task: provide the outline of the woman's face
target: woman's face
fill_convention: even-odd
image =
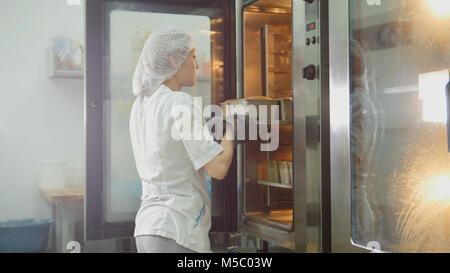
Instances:
[[[192,49],[188,54],[185,60],[179,70],[175,76],[175,77],[177,81],[181,86],[185,86],[190,87],[196,84],[196,71],[199,67],[199,64],[197,63],[196,54],[196,49]]]

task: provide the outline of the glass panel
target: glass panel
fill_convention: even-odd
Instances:
[[[449,34],[450,16],[450,2],[438,0],[401,0],[369,1],[351,0],[350,52],[351,90],[351,143],[352,165],[352,238],[354,243],[364,246],[379,247],[384,251],[405,252],[450,252],[450,155],[447,145],[445,87],[449,80],[450,56],[450,38]]]
[[[130,10],[139,10],[149,9],[148,5],[119,4],[118,3],[106,4],[111,11],[110,16],[109,39],[107,45],[110,51],[107,55],[106,72],[106,96],[105,101],[106,139],[107,143],[105,148],[106,152],[104,156],[105,163],[104,208],[105,222],[120,222],[133,221],[140,204],[141,190],[141,182],[136,169],[129,134],[129,115],[135,98],[132,92],[132,77],[138,59],[147,37],[154,30],[165,27],[174,27],[182,29],[190,33],[193,38],[199,59],[199,69],[197,73],[197,84],[193,87],[181,90],[195,96],[200,96],[203,100],[203,107],[211,103],[211,51],[210,20],[208,16],[174,14],[151,12],[139,12]],[[219,79],[221,84],[224,79]]]
[[[292,229],[293,215],[292,162],[292,76],[291,70],[292,50],[292,6],[291,1],[270,1],[264,0],[244,8],[244,34],[245,38],[244,45],[244,98],[259,96],[269,97],[256,104],[274,104],[280,106],[280,122],[280,126],[271,126],[268,131],[279,130],[279,144],[274,151],[262,151],[260,142],[249,142],[245,144],[245,198],[244,202],[245,210],[245,215],[255,221],[273,226],[280,229],[288,230]]]

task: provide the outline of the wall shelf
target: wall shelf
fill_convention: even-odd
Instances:
[[[51,79],[58,79],[56,78],[65,79],[83,79],[84,77],[84,71],[74,70],[59,70],[57,66],[57,61],[50,47],[47,54],[48,56],[47,64],[48,62],[48,78]]]
[[[48,76],[50,79],[61,78],[70,78],[83,79],[84,77],[84,73],[81,71],[70,71],[60,70],[56,70]]]

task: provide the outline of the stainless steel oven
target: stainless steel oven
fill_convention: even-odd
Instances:
[[[241,40],[237,49],[242,62],[238,69],[238,96],[265,95],[275,98],[293,96],[293,124],[280,124],[280,145],[277,151],[268,154],[260,152],[251,144],[246,144],[240,151],[238,183],[240,189],[239,226],[245,233],[298,252],[445,252],[449,251],[448,232],[450,205],[450,155],[448,151],[447,117],[446,90],[449,81],[450,53],[449,39],[450,5],[444,1],[423,0],[403,1],[390,0],[282,1],[260,1],[244,2],[237,14],[241,14]],[[280,182],[281,162],[293,161],[293,182],[291,188]],[[284,45],[291,47],[290,62],[283,61],[282,55],[288,52]],[[289,62],[291,70],[283,66]],[[278,172],[272,170],[278,164]]]

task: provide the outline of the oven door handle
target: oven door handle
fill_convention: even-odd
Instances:
[[[447,136],[448,152],[450,152],[450,81],[449,81],[446,86],[445,90],[446,100],[447,120]]]

